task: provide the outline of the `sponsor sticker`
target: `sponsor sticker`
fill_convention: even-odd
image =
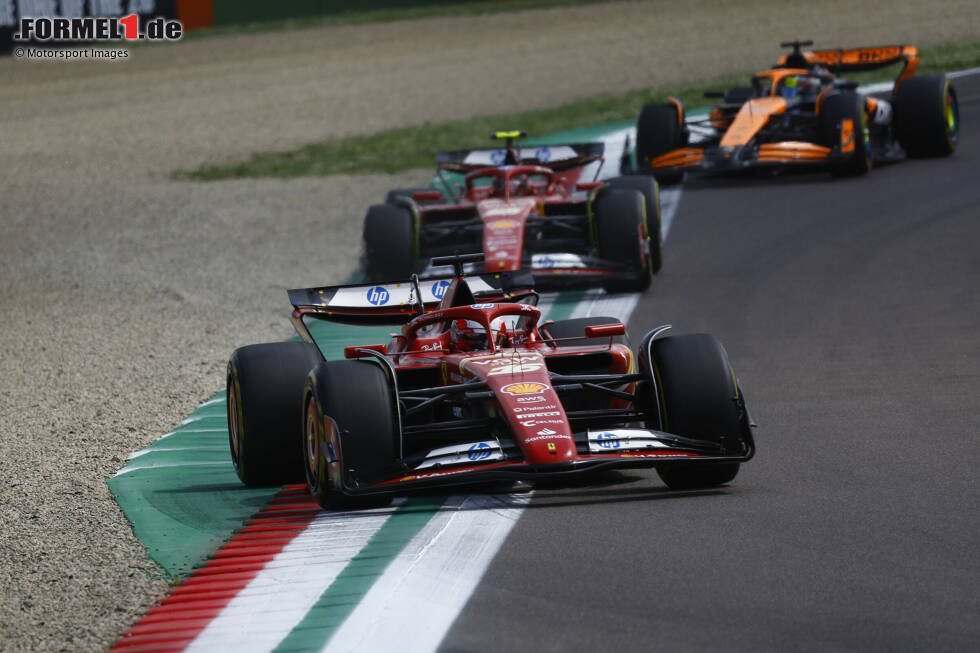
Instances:
[[[557,408],[557,406],[553,404],[550,404],[545,406],[535,406],[525,407],[517,406],[512,409],[514,413],[525,413],[537,411],[548,410],[553,410]]]
[[[518,395],[541,394],[549,387],[545,384],[534,382],[520,382],[506,385],[501,388],[501,391],[507,394],[514,395]]]
[[[557,431],[554,431],[548,428],[546,428],[537,432],[537,435],[553,435],[557,433]]]
[[[603,449],[618,449],[621,445],[618,434],[604,432],[596,434],[596,444]]]
[[[492,229],[497,230],[511,229],[517,226],[518,222],[514,220],[508,219],[501,219],[487,223],[487,226]]]
[[[390,293],[383,286],[376,286],[367,290],[366,296],[367,301],[373,305],[378,306],[385,305],[390,299]]]
[[[444,296],[450,284],[449,280],[441,280],[434,283],[431,288],[431,292],[434,297],[441,300]]]
[[[489,458],[491,454],[491,446],[486,442],[480,442],[469,447],[468,459],[472,461],[477,461]]]
[[[569,435],[563,434],[552,434],[550,435],[544,435],[536,436],[526,439],[525,442],[530,442],[535,441],[546,440],[563,439],[570,440],[574,439]]]
[[[514,401],[521,403],[537,403],[547,401],[547,398],[540,396],[518,396]]]
[[[470,306],[471,308],[476,309],[488,309],[493,308],[494,305],[491,303],[482,303],[480,304],[474,304]]]

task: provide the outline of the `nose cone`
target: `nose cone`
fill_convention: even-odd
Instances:
[[[497,199],[484,200],[478,204],[478,210],[484,222],[483,239],[483,249],[485,256],[485,269],[489,272],[516,270],[520,269],[523,255],[523,243],[526,219],[536,204],[535,198],[514,198],[508,201]]]

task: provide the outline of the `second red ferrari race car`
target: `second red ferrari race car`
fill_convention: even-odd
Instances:
[[[813,41],[795,41],[781,44],[793,51],[781,57],[774,68],[755,74],[749,86],[705,94],[722,99],[704,119],[688,120],[679,100],[644,106],[637,119],[636,164],[665,183],[679,182],[685,171],[724,173],[757,168],[777,169],[798,166],[818,166],[846,176],[867,173],[875,162],[911,157],[945,156],[957,149],[959,115],[955,88],[944,75],[913,77],[919,62],[917,49],[911,45],[804,51]],[[857,83],[838,78],[839,73],[874,70],[899,63],[903,65],[889,98],[858,93]]]
[[[667,335],[668,324],[648,331],[635,351],[627,344],[624,325],[613,316],[542,322],[527,272],[463,277],[462,264],[476,262],[481,254],[433,260],[434,265],[454,264],[456,275],[430,280],[289,290],[294,324],[304,341],[252,345],[236,350],[229,361],[227,381],[229,435],[233,464],[246,485],[279,484],[305,479],[312,494],[324,508],[357,507],[413,489],[504,481],[537,481],[607,469],[654,467],[670,488],[712,487],[730,482],[755,449],[744,398],[723,346],[709,334]],[[342,360],[324,360],[309,321],[366,325],[390,324],[400,328],[388,342],[347,346]]]
[[[521,132],[497,132],[493,137],[507,141],[503,149],[441,152],[437,159],[441,190],[429,188],[390,191],[385,203],[369,207],[364,224],[365,269],[370,280],[404,279],[419,269],[420,262],[434,256],[484,252],[487,273],[524,269],[532,271],[538,285],[595,282],[614,292],[644,290],[662,264],[659,192],[655,179],[642,175],[618,177],[602,181],[595,180],[603,161],[603,144],[596,143],[518,148],[512,142],[526,135]],[[421,271],[423,278],[433,271]]]

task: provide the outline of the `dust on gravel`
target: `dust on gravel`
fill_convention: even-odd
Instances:
[[[341,281],[357,262],[361,215],[391,187],[415,185],[427,179],[427,172],[286,180],[238,180],[208,184],[167,180],[172,169],[241,158],[254,151],[294,147],[316,139],[522,108],[543,107],[591,95],[762,68],[774,59],[779,39],[812,38],[824,47],[910,42],[920,46],[975,38],[980,31],[980,5],[974,1],[807,2],[690,0],[607,4],[494,16],[310,29],[190,40],[173,45],[135,48],[130,59],[113,63],[0,61],[0,123],[4,136],[0,208],[0,472],[5,481],[0,491],[0,619],[4,650],[100,650],[108,645],[169,588],[166,579],[145,554],[103,483],[129,455],[175,425],[195,404],[222,386],[225,360],[234,347],[288,336],[284,288]]]

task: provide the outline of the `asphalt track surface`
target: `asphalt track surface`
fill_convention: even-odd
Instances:
[[[687,182],[662,270],[634,313],[629,327],[636,340],[646,329],[668,321],[680,332],[711,331],[726,345],[757,423],[758,455],[730,486],[715,491],[670,493],[650,471],[630,472],[563,488],[540,488],[442,644],[446,651],[502,650],[739,650],[820,651],[973,650],[980,638],[980,580],[976,437],[980,421],[976,401],[980,378],[980,221],[977,207],[980,164],[980,75],[957,79],[963,132],[959,151],[950,158],[906,162],[879,168],[861,179],[834,179],[824,174],[791,175],[773,179],[702,179]]]

